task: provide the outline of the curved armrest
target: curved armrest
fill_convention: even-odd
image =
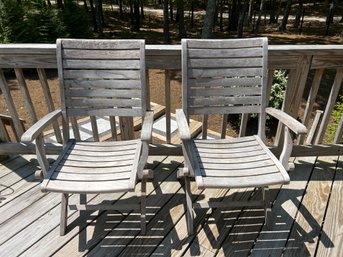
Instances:
[[[271,107],[267,107],[269,108],[266,108],[266,113],[276,118],[290,129],[296,134],[306,134],[307,132],[307,128],[301,123],[286,113],[280,110]]]
[[[191,134],[190,132],[188,123],[185,115],[182,109],[177,109],[176,112],[176,120],[178,127],[178,128],[180,135],[182,141],[189,140],[191,139]]]
[[[141,140],[144,141],[151,141],[152,135],[152,131],[154,115],[153,111],[147,111],[143,121],[141,133]]]
[[[47,127],[53,122],[62,114],[61,110],[56,110],[46,115],[41,119],[34,124],[22,135],[21,140],[23,142],[31,142],[37,138],[43,131],[46,127]]]

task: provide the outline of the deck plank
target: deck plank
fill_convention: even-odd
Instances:
[[[337,256],[342,256],[343,240],[343,158],[341,155],[339,161],[337,168],[332,189],[326,216],[325,219],[316,256],[318,257]]]
[[[153,183],[148,182],[147,235],[140,235],[139,214],[133,213],[127,216],[114,211],[69,211],[67,235],[59,237],[60,194],[44,194],[40,192],[39,181],[34,180],[34,173],[38,167],[33,155],[24,155],[10,158],[0,164],[0,184],[9,185],[13,191],[3,199],[0,205],[0,255],[11,256],[97,256],[230,256],[305,256],[318,256],[323,257],[340,256],[342,247],[343,221],[342,193],[343,189],[343,157],[332,156],[324,157],[304,157],[296,159],[296,169],[290,173],[291,183],[280,188],[274,186],[271,190],[272,198],[276,199],[273,207],[272,230],[268,231],[263,227],[264,214],[261,208],[223,210],[215,209],[211,212],[197,209],[195,221],[195,235],[188,237],[185,218],[183,182],[176,179],[176,169],[184,161],[182,157],[168,156],[154,156],[149,159],[149,163],[154,166],[155,176]],[[246,199],[252,195],[244,190],[210,190],[198,191],[193,181],[191,187],[194,199],[222,197],[226,200],[236,197]],[[134,193],[112,194],[88,195],[91,204],[106,201],[114,202],[118,196],[128,201],[135,200]],[[79,195],[70,196],[70,204],[79,203]],[[257,198],[261,195],[258,189],[251,199]],[[9,190],[0,189],[2,194]]]
[[[313,158],[305,158],[305,157],[298,160],[301,164],[301,172],[297,172],[297,168],[289,173],[291,178],[290,184],[283,186],[277,197],[272,209],[273,214],[271,218],[271,228],[267,229],[265,226],[258,237],[254,247],[250,255],[254,257],[261,256],[281,256],[283,250],[287,242],[288,236],[292,228],[293,222],[304,194],[307,183],[313,168]],[[305,168],[307,163],[309,168]]]
[[[314,169],[308,185],[306,189],[306,193],[300,207],[292,230],[290,235],[284,252],[284,256],[292,256],[296,257],[301,256],[315,256],[321,230],[321,226],[324,218],[336,168],[337,156],[330,157],[324,157],[318,158],[316,165]],[[321,234],[321,240],[325,237],[328,235]]]

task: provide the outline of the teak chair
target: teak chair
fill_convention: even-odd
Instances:
[[[179,177],[185,177],[185,184],[187,211],[186,217],[188,233],[193,234],[193,208],[211,208],[235,206],[250,206],[261,205],[265,207],[265,218],[268,226],[270,211],[270,203],[268,199],[268,186],[275,184],[281,184],[288,183],[290,179],[287,172],[289,167],[288,162],[292,149],[292,136],[289,129],[297,134],[306,133],[306,127],[282,111],[271,108],[266,108],[267,100],[267,52],[268,43],[266,38],[255,38],[251,39],[209,40],[193,39],[182,39],[182,109],[176,110],[176,117],[182,142],[182,147],[185,160],[185,167],[179,170]],[[258,135],[234,138],[210,139],[191,139],[188,123],[191,115],[203,115],[203,129],[206,129],[208,115],[215,114],[225,115],[234,114],[258,113]],[[190,177],[195,177],[196,184],[199,189],[212,188],[244,188],[255,187],[263,189],[263,201],[227,202],[200,202],[192,203],[190,188]],[[279,160],[274,156],[264,143],[266,114],[272,115],[281,121],[285,126],[284,146]]]
[[[22,137],[22,141],[36,141],[37,158],[41,166],[41,175],[45,176],[41,186],[42,192],[55,192],[62,193],[60,234],[65,235],[67,221],[68,195],[76,193],[82,195],[97,193],[109,193],[135,191],[136,184],[141,180],[141,199],[140,204],[112,205],[108,206],[103,204],[79,206],[83,209],[89,210],[98,209],[131,209],[141,211],[141,229],[144,234],[146,225],[145,216],[145,207],[146,181],[149,175],[149,171],[144,169],[148,156],[148,149],[151,138],[153,119],[153,112],[147,111],[146,94],[145,45],[144,40],[91,40],[57,39],[57,50],[58,72],[61,94],[61,109],[49,114],[32,126]],[[92,123],[94,137],[94,141],[81,141],[77,131],[73,130],[76,139],[71,139],[69,131],[72,123],[75,129],[77,116],[89,116],[94,121],[96,116],[109,116],[112,121],[112,129],[116,135],[117,127],[120,127],[121,139],[131,139],[118,141],[99,141],[96,122]],[[56,161],[50,167],[44,152],[43,130],[60,116],[62,117],[63,137],[63,150]],[[132,121],[133,117],[139,117],[144,118],[140,139],[133,139],[133,131],[126,129]],[[114,120],[119,118],[119,126]]]

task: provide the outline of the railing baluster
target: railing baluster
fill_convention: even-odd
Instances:
[[[0,88],[7,104],[7,107],[10,115],[12,119],[14,124],[16,137],[20,138],[24,131],[13,101],[13,99],[10,93],[7,82],[2,69],[0,69]]]
[[[170,78],[170,72],[169,70],[165,70],[165,102],[166,110],[165,108],[166,127],[166,141],[167,143],[171,143],[171,97]]]
[[[324,70],[322,67],[321,69],[317,69],[315,73],[311,87],[308,98],[305,111],[303,120],[303,124],[306,126],[308,125],[315,101],[319,88],[322,78],[324,71]],[[301,135],[298,140],[298,144],[303,144],[304,140],[304,135]]]
[[[335,136],[334,141],[334,142],[332,143],[337,144],[342,142],[343,132],[343,114],[340,121],[341,122],[339,122]]]
[[[53,102],[51,94],[49,88],[45,71],[44,69],[38,68],[37,71],[40,81],[43,91],[43,92],[47,105],[49,113],[55,110],[54,102]],[[60,132],[59,126],[57,122],[55,122],[54,124],[53,122],[53,127],[57,142],[62,142],[61,131]]]
[[[94,141],[97,141],[98,143],[99,139],[99,134],[97,125],[96,118],[95,116],[90,116],[91,125],[92,129],[93,137]]]
[[[30,96],[27,86],[23,73],[23,70],[21,69],[14,69],[19,86],[24,97],[24,100],[30,116],[32,121],[32,123],[34,123],[38,121],[37,116],[34,109],[31,97]]]
[[[343,68],[342,68],[337,69],[337,70],[335,78],[326,107],[324,113],[320,127],[315,141],[315,144],[321,144],[323,140],[325,133],[325,131],[329,122],[330,116],[336,102],[337,97],[341,86],[343,75]]]

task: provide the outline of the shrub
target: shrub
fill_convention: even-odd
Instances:
[[[339,123],[343,115],[343,95],[341,95],[335,105],[334,109],[332,113],[332,118],[333,122],[328,125],[328,134],[330,142],[332,142],[335,136],[338,126]],[[343,139],[342,137],[338,143],[343,143]]]
[[[277,109],[281,109],[285,94],[285,91],[288,79],[288,74],[287,76],[286,71],[280,70],[275,70],[274,73],[272,84],[271,92],[269,102],[269,106]]]

